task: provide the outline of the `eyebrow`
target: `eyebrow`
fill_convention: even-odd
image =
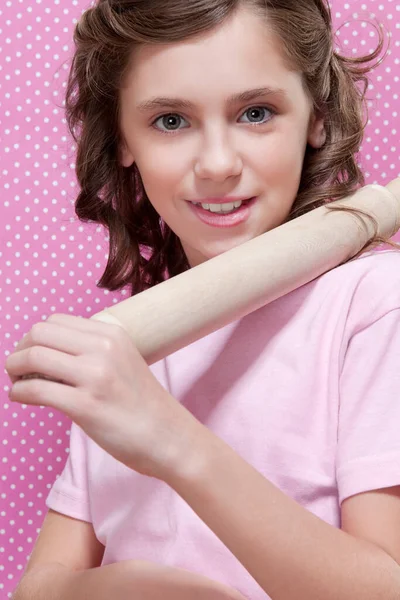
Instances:
[[[138,111],[145,112],[161,108],[184,109],[195,109],[195,104],[187,100],[178,98],[156,97],[139,103],[136,107]],[[244,102],[249,102],[254,100],[263,96],[277,96],[283,99],[287,99],[287,93],[282,88],[263,87],[249,90],[233,95],[228,98],[228,105],[232,105]]]

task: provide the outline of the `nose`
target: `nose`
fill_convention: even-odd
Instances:
[[[240,175],[243,167],[242,160],[228,136],[218,133],[213,132],[204,143],[196,160],[194,171],[197,177],[201,179],[209,179],[218,182],[222,182],[231,177]]]

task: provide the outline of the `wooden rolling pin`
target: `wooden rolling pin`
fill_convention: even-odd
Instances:
[[[149,365],[290,292],[354,257],[363,249],[374,233],[370,219],[363,217],[361,221],[350,212],[329,211],[325,205],[286,223],[151,288],[93,315],[91,319],[117,324],[126,330],[143,357]],[[379,185],[367,185],[345,199],[330,203],[330,206],[346,206],[360,209],[375,217],[378,223],[377,234],[387,240],[400,229],[400,177],[384,187]]]

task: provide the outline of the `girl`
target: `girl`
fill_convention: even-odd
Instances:
[[[72,418],[69,458],[46,501],[49,510],[16,599],[197,598],[300,600],[399,600],[400,591],[400,405],[398,401],[400,345],[400,254],[391,250],[350,261],[289,294],[148,367],[121,327],[60,314],[34,326],[7,361],[12,401],[56,407]],[[67,90],[67,119],[78,146],[77,175],[82,189],[75,204],[78,218],[103,223],[110,231],[110,259],[99,285],[113,291],[129,284],[133,295],[329,201],[344,197],[364,182],[355,157],[361,141],[364,92],[356,84],[365,81],[365,60],[346,59],[334,51],[330,12],[323,0],[104,0],[85,12],[75,30],[76,51]],[[41,372],[51,380],[17,380],[31,372]]]

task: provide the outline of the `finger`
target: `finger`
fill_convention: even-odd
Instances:
[[[73,356],[88,354],[99,350],[99,344],[104,343],[99,341],[98,335],[77,335],[76,331],[53,323],[40,322],[34,325],[29,333],[22,339],[14,353],[7,358],[5,367],[13,384],[18,377],[26,377],[27,374],[20,375],[15,369],[20,367],[22,358],[13,358],[30,348],[37,346],[50,348]],[[22,357],[26,357],[25,353]]]
[[[45,321],[36,323],[28,333],[19,341],[14,350],[16,352],[30,346],[33,342],[39,345],[46,345],[44,336],[37,337],[43,331],[50,331],[48,325],[54,325],[63,326],[63,329],[74,330],[84,333],[91,333],[106,337],[121,335],[122,328],[112,323],[106,323],[101,321],[91,320],[77,316],[57,313],[52,315]],[[82,353],[86,350],[74,350],[74,334],[69,336],[68,344],[71,344],[71,350],[64,350],[71,354],[77,354]],[[35,339],[32,338],[32,332],[37,329]],[[52,340],[53,345],[56,341],[54,334]],[[56,349],[60,349],[58,345]]]
[[[15,385],[18,379],[28,375],[39,374],[53,381],[60,381],[77,388],[81,383],[83,377],[81,371],[79,363],[80,357],[73,357],[65,353],[59,351],[41,346],[33,346],[15,353],[7,358],[7,370],[11,379]]]
[[[14,361],[11,357],[16,353],[33,346],[41,346],[53,349],[74,356],[85,355],[97,353],[101,350],[108,352],[112,351],[112,341],[121,336],[121,331],[111,329],[100,331],[100,327],[86,327],[82,322],[86,319],[69,318],[68,315],[57,315],[50,321],[36,323],[28,334],[21,340],[13,354],[6,360],[6,369],[13,384],[20,375],[16,375],[13,370]],[[24,374],[20,377],[28,377],[28,374]],[[39,376],[37,372],[34,376]]]
[[[47,322],[52,322],[66,325],[83,332],[88,332],[97,333],[100,335],[112,335],[113,333],[120,334],[122,330],[125,333],[125,329],[120,324],[119,326],[117,319],[106,321],[88,318],[79,317],[72,315],[58,313],[50,316],[47,320]]]
[[[121,335],[127,344],[131,344],[130,339],[122,328],[113,324],[92,321],[71,315],[54,314],[45,322],[36,323],[18,344],[14,354],[9,357],[6,362],[6,369],[13,384],[17,381],[18,377],[27,378],[46,377],[42,367],[47,363],[42,362],[39,371],[30,369],[30,373],[17,374],[13,367],[20,367],[21,363],[15,363],[13,356],[25,349],[35,346],[42,346],[75,356],[97,353],[101,350],[108,352],[113,351],[109,341],[117,340],[121,342]],[[66,381],[72,385],[78,385],[82,382],[78,379],[80,370],[75,369],[76,377],[72,380],[69,373],[68,379],[47,375],[48,379],[56,381]],[[86,335],[77,335],[77,331]]]
[[[92,409],[89,406],[87,397],[82,390],[50,381],[36,379],[28,381],[21,380],[17,382],[9,393],[10,400],[17,403],[38,406],[47,406],[61,411],[78,424],[83,423]]]
[[[41,322],[34,325],[31,330],[19,343],[14,352],[19,352],[33,346],[42,346],[55,349],[66,353],[75,356],[86,353],[98,346],[99,341],[97,336],[93,339],[88,334],[84,335],[77,335],[77,330],[54,323]]]

